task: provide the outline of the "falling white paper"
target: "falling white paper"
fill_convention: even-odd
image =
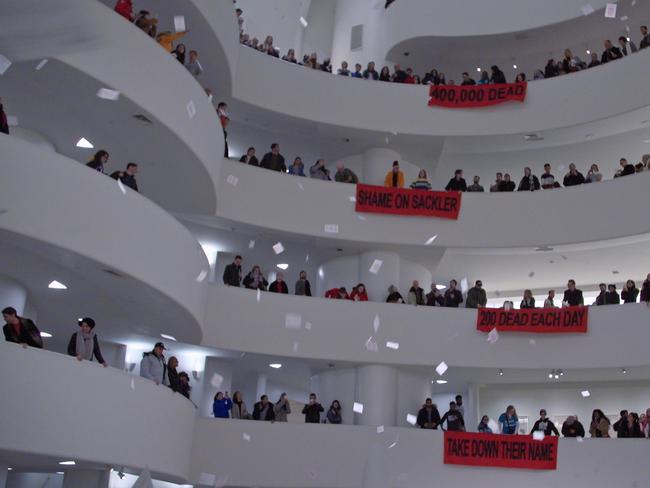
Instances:
[[[582,443],[584,440],[582,436],[577,436],[576,439],[578,443]]]
[[[436,366],[435,370],[438,375],[442,376],[448,369],[448,365],[443,361]]]
[[[386,343],[386,347],[390,349],[397,350],[399,349],[399,343],[397,342],[387,341]]]
[[[583,398],[587,398],[590,397],[590,393],[589,390],[583,390],[585,391],[581,391],[581,394]]]
[[[376,315],[373,321],[373,329],[375,334],[377,334],[380,326],[380,319],[378,315]]]
[[[354,196],[349,196],[349,198],[350,202],[355,203],[356,201],[356,197]]]
[[[432,244],[437,237],[437,235],[432,235],[425,243],[425,245],[429,245]]]
[[[363,411],[364,407],[362,403],[354,402],[353,406],[353,410],[354,412],[359,414],[363,414]]]
[[[605,17],[608,18],[616,18],[617,4],[615,3],[608,3],[606,6],[605,13]]]
[[[327,233],[331,233],[338,234],[339,232],[339,228],[337,224],[325,224],[324,227],[324,232]]]
[[[499,339],[499,334],[497,328],[495,327],[488,333],[487,340],[490,344],[495,344]]]
[[[35,68],[35,70],[39,70],[39,71],[47,64],[48,60],[49,59],[44,59],[40,61]]]
[[[244,432],[242,436],[245,441],[249,442],[251,440],[251,436],[249,434],[245,433]]]
[[[238,177],[237,177],[233,175],[228,175],[227,179],[227,183],[231,184],[232,186],[236,186],[238,182]]]
[[[373,352],[378,352],[378,345],[376,341],[375,342],[372,336],[365,342],[365,347],[368,351]]]
[[[310,262],[309,261],[309,254],[307,254],[305,260],[306,263]]]
[[[620,21],[624,22],[628,20],[629,18],[629,17],[625,15],[621,17],[620,16]]]
[[[201,271],[197,277],[196,280],[198,282],[203,282],[206,277],[207,277],[208,273],[206,270],[201,270]]]
[[[539,441],[543,441],[545,437],[545,436],[544,432],[540,431],[535,431],[532,436],[534,440]]]
[[[191,100],[187,103],[186,108],[187,112],[190,119],[191,119],[195,116],[196,112],[196,109],[194,104],[192,100]]]
[[[222,384],[224,380],[223,376],[217,373],[214,373],[211,379],[210,384],[215,388],[219,388]]]
[[[261,293],[260,289],[257,289],[256,299],[259,304],[261,297]]]
[[[299,188],[303,191],[304,191],[304,189],[303,185],[299,182],[297,184]]]
[[[249,245],[249,249],[253,249],[255,245],[255,240],[250,240]]]
[[[593,7],[589,4],[587,4],[582,7],[581,6],[581,10],[582,14],[586,16],[589,15],[595,11]]]
[[[369,269],[370,272],[376,275],[379,271],[382,265],[383,265],[383,261],[377,259],[376,258]]]
[[[390,449],[396,446],[397,444],[397,442],[393,442],[392,444],[388,446],[388,449]]]
[[[216,481],[216,476],[215,474],[207,473],[200,473],[199,481],[198,484],[201,485],[214,486]]]
[[[536,345],[536,340],[534,339],[530,339],[529,342],[530,345]]]
[[[293,347],[293,352],[296,353],[298,352],[299,343],[298,342],[294,342]]]
[[[97,91],[96,96],[99,98],[107,100],[115,101],[119,99],[120,93],[119,91],[106,88],[101,88]]]
[[[386,136],[385,141],[386,144],[389,144],[389,138],[390,137]]]
[[[2,75],[8,70],[12,63],[8,58],[1,54],[0,55],[0,75]]]
[[[379,434],[384,432],[384,430],[385,430],[383,425],[379,425],[381,426],[377,426],[377,433]]]
[[[131,379],[130,388],[133,390],[135,390],[135,383],[133,378]]]
[[[302,328],[302,319],[300,314],[290,313],[285,314],[285,327],[288,329],[292,329],[296,330]]]
[[[412,425],[415,425],[417,421],[417,417],[414,415],[409,413],[406,418],[407,422]]]
[[[176,15],[178,16],[174,16],[174,27],[176,32],[182,32],[186,30],[185,16],[181,15]]]
[[[312,326],[312,323],[307,321],[305,323],[305,329],[307,330],[311,330]]]
[[[460,284],[461,290],[462,293],[465,294],[469,291],[468,281],[466,277],[462,279]]]
[[[123,193],[121,194],[126,195],[126,190],[123,184],[119,178],[116,180],[119,190]]]
[[[277,243],[273,245],[273,249],[276,255],[277,255],[281,254],[284,250],[284,247],[281,242],[277,242]]]

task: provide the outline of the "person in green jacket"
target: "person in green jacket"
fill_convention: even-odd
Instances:
[[[487,298],[485,290],[482,287],[482,282],[478,279],[473,287],[468,291],[466,301],[466,308],[482,308],[486,306],[487,302]]]

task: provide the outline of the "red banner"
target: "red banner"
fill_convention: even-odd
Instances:
[[[471,86],[448,85],[432,85],[429,92],[430,98],[428,105],[450,108],[460,108],[483,107],[504,103],[510,101],[524,102],[527,91],[527,82],[520,83],[496,84],[470,85]]]
[[[588,321],[588,307],[567,307],[565,308],[541,308],[510,310],[491,308],[479,308],[477,315],[477,329],[484,332],[488,332],[495,328],[500,332],[563,333],[586,333]]]
[[[511,468],[545,470],[557,470],[558,436],[545,436],[542,441],[535,440],[532,436],[488,434],[446,431],[444,435],[444,464]]]
[[[391,188],[360,184],[356,185],[356,212],[362,212],[404,215],[438,217],[457,220],[460,211],[461,199],[461,192],[445,192]]]

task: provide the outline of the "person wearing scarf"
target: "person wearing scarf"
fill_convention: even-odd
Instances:
[[[259,266],[255,265],[252,270],[244,279],[243,283],[246,288],[253,289],[258,289],[264,291],[266,291],[268,284],[267,280],[264,277]]]
[[[72,335],[68,347],[68,355],[77,357],[79,361],[87,360],[92,361],[94,356],[99,363],[106,367],[108,366],[101,353],[97,337],[94,331],[95,321],[91,318],[87,317],[80,320],[78,323],[80,330]]]

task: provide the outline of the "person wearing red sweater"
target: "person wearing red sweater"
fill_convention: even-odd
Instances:
[[[122,16],[130,22],[133,22],[135,19],[133,12],[133,7],[132,0],[118,0],[114,8],[115,12]]]
[[[361,283],[354,287],[352,292],[350,295],[350,299],[354,301],[368,301],[368,296],[364,284]]]
[[[325,293],[325,298],[332,299],[345,299],[349,300],[350,298],[345,288],[346,287],[340,287],[338,288],[333,288],[329,290]]]

